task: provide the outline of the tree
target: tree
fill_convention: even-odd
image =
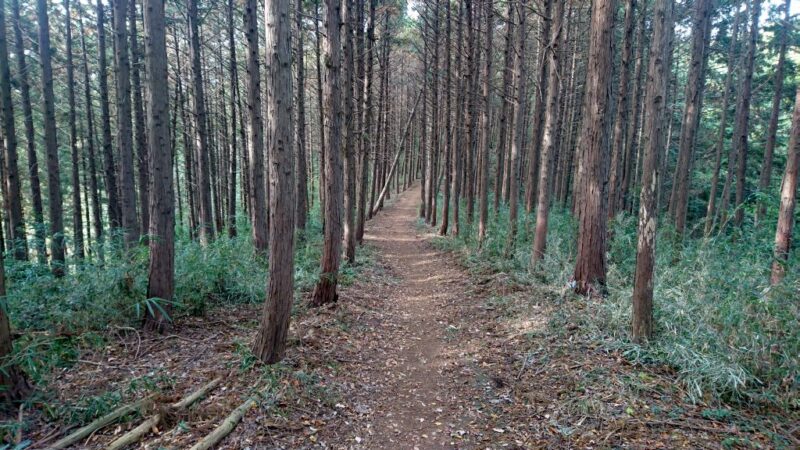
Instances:
[[[289,0],[274,0],[266,4],[266,42],[267,54],[266,65],[269,71],[267,80],[267,117],[270,152],[270,235],[272,239],[269,249],[269,282],[261,322],[253,348],[254,354],[266,363],[276,363],[284,357],[294,290],[294,249],[295,191],[294,170],[292,108],[291,24],[289,13]]]
[[[778,283],[784,278],[786,270],[785,266],[789,255],[790,247],[794,224],[794,216],[796,201],[798,166],[800,166],[800,86],[798,86],[792,119],[792,124],[787,151],[787,160],[780,191],[780,207],[775,237],[774,258],[772,265],[770,282],[774,285]]]
[[[234,12],[234,7],[233,0],[228,0],[227,5],[227,32],[229,51],[229,69],[231,96],[230,95],[231,127],[229,180],[229,188],[227,192],[227,214],[228,234],[231,238],[237,235],[236,218],[237,164],[237,131],[236,122],[237,111],[240,107],[237,94],[239,86],[238,65],[236,53],[236,42],[234,36],[234,26],[233,22]],[[244,124],[239,124],[239,130],[243,129]]]
[[[72,165],[71,169],[74,243],[75,247],[75,256],[80,259],[84,259],[83,219],[80,193],[81,189],[79,171],[79,154],[77,142],[78,140],[76,124],[75,83],[73,55],[72,32],[70,0],[63,0],[66,13],[66,61],[69,109],[69,134]]]
[[[638,224],[638,241],[633,296],[632,333],[635,342],[645,342],[651,337],[653,329],[653,280],[657,215],[656,206],[656,195],[658,158],[666,143],[666,121],[664,120],[669,76],[670,45],[671,37],[673,0],[656,0],[653,13],[653,30],[650,50],[646,91],[645,119],[643,125],[643,132],[645,141],[643,146],[642,183]]]
[[[258,253],[266,252],[268,241],[268,224],[265,195],[263,151],[263,124],[261,90],[261,80],[259,59],[258,9],[256,0],[245,0],[245,31],[247,43],[247,103],[249,127],[247,147],[249,151],[248,165],[249,173],[249,208],[254,246]]]
[[[771,183],[774,152],[782,96],[784,76],[784,68],[786,64],[786,56],[788,45],[788,36],[791,25],[791,14],[790,12],[791,0],[785,0],[784,7],[784,20],[779,33],[779,55],[778,62],[775,69],[772,105],[767,133],[762,167],[759,180],[759,190],[764,193],[768,190]],[[760,201],[756,213],[756,221],[765,214],[765,203]]]
[[[449,0],[447,0],[445,6],[446,11],[445,20],[445,39],[444,43],[445,49],[445,91],[444,132],[445,136],[444,149],[445,156],[444,169],[445,179],[444,184],[442,218],[441,226],[438,233],[443,236],[447,234],[449,223],[449,215],[451,187],[451,162],[453,149],[452,142],[451,115],[451,10],[452,8]]]
[[[706,44],[709,39],[711,20],[713,9],[712,0],[697,0],[694,5],[694,10],[692,30],[692,48],[685,97],[685,105],[682,120],[678,159],[669,207],[678,235],[682,236],[686,225],[688,196],[690,186],[697,130],[703,102],[703,95],[705,83],[705,69],[707,57]]]
[[[210,165],[209,158],[210,153],[205,91],[200,50],[198,0],[189,0],[188,5],[190,53],[192,88],[192,108],[194,119],[195,143],[194,147],[197,185],[199,196],[199,218],[198,229],[200,242],[205,245],[211,242],[214,238],[214,227],[211,194]]]
[[[105,181],[105,188],[108,200],[108,215],[111,228],[116,229],[121,226],[121,214],[116,177],[116,168],[112,146],[108,85],[107,62],[107,54],[105,35],[105,13],[102,1],[98,0],[96,9],[97,13],[97,36],[99,52],[99,81],[101,108],[102,138],[103,157]]]
[[[30,386],[25,375],[16,364],[11,361],[13,350],[13,338],[11,332],[11,327],[6,307],[2,306],[0,311],[0,403],[7,404],[13,402],[17,402],[25,398],[31,390]],[[6,284],[3,252],[0,250],[0,300],[5,306]],[[0,227],[0,240],[2,240],[2,227]]]
[[[324,212],[325,220],[324,239],[320,278],[316,285],[311,302],[314,307],[337,301],[338,297],[336,290],[338,282],[338,271],[341,258],[342,234],[342,225],[343,180],[341,154],[342,108],[340,84],[341,68],[340,14],[341,0],[325,0],[326,10],[325,24],[326,34],[323,44],[325,66],[324,77],[324,102],[326,139],[325,158],[325,179]]]
[[[362,109],[360,113],[362,117],[361,121],[363,125],[360,146],[360,181],[358,189],[358,207],[356,221],[356,241],[362,244],[365,225],[368,213],[367,208],[371,209],[372,205],[367,206],[367,193],[369,174],[369,155],[373,142],[371,133],[372,125],[372,99],[374,67],[375,27],[377,0],[369,0],[369,15],[367,23],[366,48],[363,54],[365,69],[365,79]]]
[[[527,9],[525,0],[521,0],[516,9],[519,22],[517,48],[515,54],[513,70],[516,89],[512,121],[514,125],[512,130],[509,160],[509,232],[505,252],[506,257],[510,256],[516,241],[520,180],[519,160],[524,146],[524,139],[525,119],[527,103],[527,78],[525,74],[526,38],[526,25]]]
[[[48,202],[50,225],[50,235],[51,245],[50,250],[52,271],[55,276],[59,277],[65,275],[65,251],[62,196],[60,180],[60,169],[58,157],[58,150],[53,83],[52,59],[50,41],[48,5],[46,0],[37,0],[37,14],[39,29],[39,44],[42,86],[44,101],[44,123],[45,145],[47,160],[48,190]]]
[[[486,237],[487,230],[488,210],[489,151],[491,133],[489,117],[490,101],[490,85],[492,73],[492,39],[494,26],[493,13],[493,0],[485,0],[486,28],[485,44],[486,58],[484,70],[484,77],[482,91],[481,127],[482,133],[480,177],[480,200],[478,232],[478,240],[481,245]]]
[[[167,61],[164,0],[144,0],[145,61],[146,65],[147,95],[148,157],[151,186],[149,202],[150,213],[149,236],[149,268],[147,297],[159,302],[160,308],[147,308],[144,318],[144,328],[151,331],[164,332],[168,326],[170,307],[174,294],[174,221],[173,164],[169,124]]]
[[[576,263],[574,276],[576,293],[585,294],[600,289],[605,285],[606,269],[605,251],[606,247],[606,197],[603,187],[605,181],[604,170],[608,144],[607,127],[611,74],[614,0],[593,0],[590,26],[587,71],[581,129],[578,146],[581,150],[576,185],[576,204],[579,226]]]
[[[147,152],[148,148],[144,114],[141,79],[141,47],[139,43],[137,24],[137,0],[128,0],[130,27],[129,37],[130,41],[131,85],[133,96],[133,114],[135,127],[134,140],[136,148],[136,157],[138,168],[138,199],[140,215],[140,229],[143,233],[147,232],[149,225],[149,186],[148,157]]]
[[[350,119],[346,121],[344,132],[344,197],[343,201],[344,215],[343,227],[345,260],[351,264],[355,264],[355,249],[356,243],[355,232],[356,184],[356,142],[354,117],[355,113],[353,90],[355,83],[355,74],[353,32],[353,25],[355,16],[354,7],[351,0],[342,0],[343,10],[342,16],[343,26],[343,48],[344,66],[342,71],[344,80],[343,87],[344,94],[343,109],[344,116]]]
[[[3,135],[5,143],[4,171],[6,175],[5,179],[8,201],[7,208],[11,235],[7,237],[12,241],[13,257],[18,260],[27,260],[27,242],[22,204],[21,183],[19,175],[16,131],[11,90],[11,78],[8,51],[5,12],[5,2],[0,8],[0,103],[2,107]]]
[[[550,34],[544,57],[548,59],[547,68],[548,74],[546,99],[545,104],[540,167],[538,182],[538,195],[536,211],[536,222],[533,245],[531,256],[531,265],[535,266],[543,258],[546,244],[547,226],[549,211],[552,171],[555,154],[558,129],[558,117],[560,113],[561,76],[559,72],[560,48],[559,42],[562,38],[562,34],[564,10],[564,2],[557,1],[552,11],[552,21],[550,25]]]
[[[303,1],[296,1],[295,19],[297,32],[296,41],[296,47],[297,93],[297,119],[296,178],[297,182],[296,189],[297,202],[296,209],[296,228],[301,231],[305,231],[308,213],[308,183],[306,153],[305,104],[305,77],[303,27],[302,23],[303,11]],[[233,46],[233,40],[230,45]]]

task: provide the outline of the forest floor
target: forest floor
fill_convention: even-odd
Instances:
[[[154,387],[161,393],[160,403],[171,402],[216,377],[223,376],[222,385],[185,414],[168,418],[141,441],[139,448],[187,449],[217,426],[226,415],[256,390],[267,393],[218,448],[229,449],[299,448],[422,449],[457,448],[663,448],[776,447],[776,434],[795,440],[798,432],[750,413],[689,403],[669,368],[632,366],[622,356],[574,337],[579,322],[555,329],[549,325],[556,308],[566,306],[555,290],[515,286],[502,274],[473,274],[462,267],[456,255],[439,251],[430,243],[436,231],[418,224],[418,187],[396,196],[369,224],[365,242],[372,247],[375,261],[362,267],[355,283],[341,289],[338,304],[314,310],[300,308],[293,319],[286,361],[273,367],[259,365],[247,350],[261,312],[258,305],[226,306],[211,310],[205,318],[183,319],[169,336],[148,336],[131,329],[118,329],[112,344],[83,354],[78,364],[57,376],[53,392],[59,403],[91,408],[112,392],[129,400]],[[61,420],[44,421],[43,412],[31,419],[40,422],[29,437],[42,449],[65,429],[63,413],[50,412]],[[98,431],[74,448],[100,448],[140,422],[135,420]]]

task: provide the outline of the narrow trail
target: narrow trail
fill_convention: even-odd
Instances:
[[[463,376],[464,352],[459,350],[460,343],[449,332],[458,328],[452,323],[452,306],[465,300],[466,274],[446,255],[433,249],[427,239],[426,230],[418,225],[419,187],[403,192],[370,222],[364,239],[377,251],[379,261],[391,275],[392,283],[370,294],[383,300],[385,320],[381,325],[381,339],[364,343],[369,360],[354,367],[360,379],[373,388],[358,409],[369,413],[364,422],[354,427],[363,433],[357,439],[367,448],[415,449],[452,448],[456,437],[465,433],[462,428],[468,415],[462,401],[464,388],[469,389],[469,380]]]

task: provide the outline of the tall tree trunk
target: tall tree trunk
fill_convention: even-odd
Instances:
[[[775,237],[775,243],[770,281],[772,285],[779,283],[785,275],[786,267],[785,267],[789,254],[790,247],[794,224],[794,214],[796,202],[796,194],[798,170],[800,163],[800,87],[797,88],[790,137],[787,150],[787,161],[781,187],[781,194],[780,207]]]
[[[511,99],[514,77],[514,34],[515,30],[514,3],[508,1],[508,10],[506,24],[506,40],[504,54],[503,85],[502,104],[499,120],[500,124],[498,143],[498,165],[495,183],[494,208],[497,214],[501,197],[507,198],[508,185],[507,180],[508,176],[503,174],[508,170],[511,157],[505,155],[509,140],[509,130],[513,128],[512,118],[513,114],[513,104]]]
[[[643,133],[645,137],[642,170],[642,185],[638,225],[638,241],[633,296],[632,331],[633,341],[640,342],[646,341],[651,337],[653,329],[653,277],[655,258],[656,221],[657,217],[656,204],[657,169],[659,155],[666,144],[665,102],[669,78],[670,42],[672,23],[673,0],[656,0],[653,15],[653,29],[649,60],[646,91],[645,120],[643,124]]]
[[[27,241],[22,203],[21,186],[18,165],[17,139],[11,91],[11,80],[5,16],[5,3],[0,8],[0,102],[2,106],[3,131],[6,152],[4,162],[6,189],[8,196],[7,210],[11,233],[8,237],[11,243],[13,257],[19,261],[27,260]]]
[[[315,50],[316,54],[317,94],[318,123],[319,127],[318,133],[320,142],[319,145],[319,164],[320,184],[319,190],[320,204],[324,209],[324,197],[327,184],[326,179],[325,163],[326,159],[324,153],[326,149],[325,117],[324,109],[322,67],[322,53],[321,49],[322,41],[322,34],[320,31],[319,24],[321,20],[320,11],[320,2],[323,0],[315,0]],[[322,219],[324,229],[325,223],[324,213]]]
[[[717,213],[716,208],[716,199],[724,147],[724,143],[727,126],[727,120],[731,90],[733,84],[736,59],[736,51],[738,40],[738,36],[742,13],[738,11],[738,3],[737,3],[734,23],[732,27],[730,43],[728,47],[727,64],[726,76],[724,85],[720,110],[720,117],[718,135],[715,144],[715,162],[710,185],[709,199],[707,204],[704,231],[705,236],[710,234],[714,226]]]
[[[29,179],[35,236],[34,245],[39,263],[44,264],[47,257],[45,247],[45,231],[41,188],[39,175],[38,158],[35,143],[35,134],[28,73],[29,69],[25,52],[23,36],[23,26],[20,17],[20,8],[18,0],[11,0],[15,39],[15,54],[18,64],[18,82],[22,100],[23,114],[25,127],[26,145],[29,175]]]
[[[531,141],[529,145],[525,204],[527,213],[531,213],[538,196],[538,175],[540,170],[541,156],[541,143],[544,117],[543,113],[548,89],[548,61],[544,54],[545,47],[548,43],[550,32],[553,0],[545,0],[544,9],[544,17],[540,18],[541,23],[539,51],[540,62],[538,70],[538,84],[536,94],[535,116],[533,118],[533,129],[531,133]]]
[[[100,200],[99,186],[96,163],[95,140],[94,108],[92,100],[91,87],[91,78],[88,65],[88,55],[86,47],[86,34],[84,28],[82,17],[79,17],[79,23],[81,38],[82,59],[84,80],[84,97],[87,125],[86,143],[87,152],[84,156],[88,159],[89,185],[91,200],[92,221],[95,237],[95,251],[97,252],[98,258],[102,261],[104,257],[104,247],[102,213],[102,208]]]
[[[343,52],[344,62],[343,73],[344,117],[348,118],[345,124],[344,151],[344,181],[345,185],[343,206],[344,212],[343,232],[344,236],[344,253],[346,261],[351,264],[355,264],[355,248],[356,244],[355,233],[356,179],[356,148],[355,123],[353,119],[355,112],[353,93],[355,81],[354,48],[353,32],[355,15],[353,0],[342,0],[343,10],[342,15],[343,27]]]
[[[245,0],[245,28],[247,43],[247,103],[249,127],[248,140],[249,204],[253,240],[256,251],[261,254],[266,251],[268,243],[268,223],[266,207],[263,154],[264,154],[263,126],[260,65],[259,60],[258,9],[257,0]]]
[[[214,239],[214,227],[211,194],[210,165],[209,155],[211,151],[208,140],[208,131],[205,90],[203,80],[199,30],[198,0],[189,0],[188,6],[190,53],[192,88],[192,107],[194,119],[195,142],[194,146],[196,173],[197,189],[199,196],[199,221],[198,225],[199,237],[201,244],[206,245]]]
[[[493,0],[485,0],[486,13],[486,27],[485,46],[486,56],[482,94],[481,126],[482,134],[480,174],[481,185],[480,186],[480,195],[478,235],[479,246],[482,246],[487,233],[488,221],[488,181],[491,128],[489,119],[490,99],[490,86],[492,74],[492,41],[494,25],[493,12]]]
[[[645,34],[648,29],[646,22],[647,16],[647,2],[642,2],[639,17],[637,42],[639,55],[636,60],[634,71],[635,94],[633,99],[632,112],[627,126],[625,140],[625,152],[620,192],[618,197],[620,201],[620,208],[631,211],[633,207],[633,195],[630,194],[634,179],[638,177],[639,171],[633,172],[638,166],[638,145],[641,134],[641,122],[643,114],[644,97],[643,95],[644,77],[646,66],[647,47]]]
[[[265,11],[268,78],[267,85],[267,116],[270,157],[270,235],[272,239],[269,250],[269,279],[266,299],[263,309],[261,323],[253,347],[254,354],[265,363],[275,363],[284,358],[294,291],[294,252],[295,187],[294,173],[292,107],[291,25],[289,0],[275,0],[267,3]]]
[[[791,26],[791,14],[790,12],[791,0],[785,0],[784,7],[784,20],[780,29],[779,46],[779,57],[777,65],[775,69],[774,87],[772,105],[767,133],[762,166],[759,181],[759,191],[763,192],[767,192],[771,183],[774,151],[783,87],[785,62],[788,45],[788,33]],[[763,201],[759,201],[755,219],[756,223],[763,217],[766,211],[766,206]]]
[[[432,40],[428,45],[432,46],[433,53],[430,64],[432,69],[431,86],[430,92],[431,100],[431,122],[430,139],[428,153],[428,170],[427,181],[428,185],[426,190],[427,196],[426,221],[430,226],[435,226],[436,220],[438,172],[437,157],[439,150],[439,80],[440,76],[439,63],[439,41],[441,32],[440,28],[440,8],[441,0],[433,0],[433,31]]]
[[[168,326],[172,300],[174,295],[174,223],[173,162],[170,144],[166,37],[164,7],[164,0],[144,0],[145,59],[147,87],[148,160],[151,185],[149,204],[150,211],[149,236],[149,267],[147,299],[161,299],[161,308],[147,308],[144,317],[144,328],[151,331],[164,332]]]
[[[625,0],[625,10],[622,48],[620,64],[619,83],[617,97],[616,114],[613,125],[612,152],[608,188],[609,192],[608,209],[609,217],[613,217],[621,208],[621,200],[620,196],[623,166],[626,153],[624,146],[625,129],[630,113],[630,97],[629,88],[632,66],[634,29],[635,25],[634,16],[635,16],[636,0]]]
[[[112,145],[110,109],[109,101],[108,84],[107,54],[105,34],[105,11],[101,0],[97,0],[97,26],[99,54],[100,88],[103,157],[105,181],[105,186],[108,202],[108,214],[111,229],[121,228],[121,213],[116,175],[116,168]]]
[[[505,250],[505,256],[510,258],[515,248],[518,223],[518,214],[520,195],[520,159],[524,146],[525,120],[527,105],[527,79],[525,75],[526,37],[527,0],[521,0],[516,8],[516,16],[519,20],[517,45],[514,61],[513,71],[516,90],[513,105],[513,116],[511,121],[514,125],[511,136],[511,142],[509,158],[509,230]]]
[[[24,374],[18,366],[11,361],[13,350],[13,337],[11,333],[11,327],[6,306],[0,309],[0,366],[2,366],[2,370],[0,370],[0,403],[7,405],[21,401],[30,393],[31,388]],[[6,287],[3,252],[0,250],[0,299],[5,305],[6,299]],[[2,231],[2,227],[0,227],[0,241],[3,241]]]
[[[713,7],[711,0],[696,0],[694,7],[692,49],[685,96],[685,105],[682,120],[678,159],[670,204],[670,210],[678,235],[682,236],[686,225],[688,196],[691,180],[691,175],[696,135],[703,103],[703,94],[705,83],[705,69],[707,56],[706,47],[710,32],[711,18]]]
[[[561,76],[559,72],[562,34],[562,29],[564,13],[564,2],[557,1],[551,15],[550,34],[548,38],[548,45],[543,49],[546,53],[543,57],[547,59],[548,80],[544,114],[544,126],[541,143],[541,152],[540,169],[538,181],[538,195],[536,211],[536,223],[531,258],[531,265],[535,267],[544,257],[546,243],[553,165],[555,155],[558,129],[558,119],[560,112]]]
[[[315,288],[311,304],[317,306],[337,301],[338,296],[336,290],[338,282],[338,273],[341,256],[342,236],[342,224],[343,180],[341,154],[341,128],[343,119],[341,97],[341,77],[340,7],[341,0],[325,0],[326,8],[326,36],[324,40],[325,72],[324,84],[325,116],[327,134],[326,141],[328,146],[325,150],[325,166],[326,178],[324,212],[325,218],[324,239],[320,278]]]
[[[466,58],[462,58],[463,44],[463,24],[465,8],[465,0],[458,0],[459,7],[457,20],[455,65],[457,72],[457,103],[456,110],[455,139],[453,143],[452,168],[453,222],[453,235],[457,237],[460,233],[460,206],[461,184],[463,165],[463,149],[465,141],[465,134],[464,129],[466,113],[466,97],[465,89],[467,78]]]
[[[133,113],[135,129],[134,138],[138,171],[138,196],[140,216],[140,229],[145,234],[149,227],[149,181],[147,131],[145,127],[145,123],[141,76],[141,67],[142,55],[138,35],[137,21],[138,21],[137,0],[128,0],[130,25],[130,43],[131,79],[133,99]]]
[[[65,251],[62,195],[60,183],[60,170],[58,158],[57,129],[56,129],[51,48],[49,28],[49,18],[47,0],[37,0],[37,16],[39,28],[39,44],[42,86],[44,101],[44,127],[48,180],[48,204],[50,224],[50,234],[51,246],[50,251],[52,273],[58,277],[65,275]]]
[[[576,266],[574,275],[576,293],[585,294],[604,288],[606,275],[606,198],[604,190],[606,161],[608,150],[607,116],[606,112],[609,107],[610,98],[614,0],[593,0],[590,30],[587,69],[587,76],[583,109],[582,129],[578,144],[581,153],[579,162],[576,198],[579,226]]]
[[[363,127],[361,132],[360,171],[360,180],[358,196],[358,211],[356,229],[356,239],[359,243],[363,242],[365,222],[368,214],[367,207],[367,188],[369,184],[369,157],[373,143],[371,131],[373,114],[372,112],[374,67],[374,58],[375,38],[374,29],[376,17],[377,0],[370,0],[369,15],[367,26],[366,47],[364,55],[366,68],[366,82],[364,88],[364,98],[363,111],[361,111]],[[359,29],[363,26],[359,23]],[[370,203],[369,207],[370,211],[372,207]]]
[[[227,7],[227,32],[229,51],[229,71],[231,96],[230,97],[231,125],[229,160],[229,175],[227,197],[227,225],[229,238],[237,235],[236,213],[237,167],[239,141],[237,141],[237,110],[239,107],[237,100],[237,91],[239,83],[238,72],[238,65],[236,51],[236,42],[234,32],[233,13],[234,15],[234,4],[233,0],[228,0]],[[238,128],[242,129],[244,124],[240,122]]]
[[[85,255],[84,251],[83,220],[81,197],[81,193],[79,157],[77,139],[75,92],[75,84],[72,37],[72,19],[70,9],[70,0],[64,0],[66,39],[66,63],[68,94],[69,111],[68,115],[71,158],[71,169],[73,216],[73,232],[76,258],[83,259]]]
[[[305,103],[305,78],[303,32],[302,18],[303,14],[303,5],[302,1],[296,1],[295,19],[297,32],[296,41],[296,48],[297,92],[297,124],[296,171],[296,194],[297,202],[295,212],[296,228],[301,231],[305,231],[308,213],[308,183],[306,154]]]
[[[444,132],[445,136],[444,149],[445,156],[444,167],[444,171],[445,177],[443,195],[442,220],[439,234],[443,236],[447,234],[449,223],[449,215],[451,187],[451,178],[452,174],[451,169],[451,153],[453,152],[451,122],[451,11],[452,7],[449,0],[445,4],[446,11],[445,20],[445,39],[444,43],[445,49],[445,84],[444,93],[445,99],[444,122]]]

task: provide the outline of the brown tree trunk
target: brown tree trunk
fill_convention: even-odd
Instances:
[[[784,76],[784,71],[788,42],[788,34],[790,27],[791,14],[790,12],[791,0],[785,0],[784,7],[784,21],[780,29],[779,59],[775,71],[775,77],[773,85],[773,97],[769,123],[767,133],[762,166],[759,181],[759,191],[763,192],[767,192],[771,183],[774,151],[782,96]],[[766,206],[763,201],[759,201],[755,219],[756,223],[763,217],[766,211]]]
[[[343,203],[344,211],[343,233],[344,239],[344,255],[347,262],[351,264],[355,264],[355,249],[356,245],[355,230],[356,182],[356,156],[355,115],[353,88],[355,84],[355,76],[353,32],[355,15],[353,0],[341,0],[343,7],[342,15],[343,27],[343,49],[344,65],[342,73],[344,79],[343,88],[344,101],[343,108],[343,115],[348,118],[345,123],[344,152],[344,199]]]
[[[363,109],[360,113],[362,117],[363,129],[361,133],[360,168],[360,181],[358,195],[358,210],[356,228],[356,239],[359,244],[363,242],[365,223],[368,214],[367,207],[367,192],[369,184],[369,157],[373,143],[371,131],[373,115],[372,111],[374,67],[374,56],[375,38],[374,29],[376,17],[377,0],[370,0],[369,15],[367,26],[366,47],[364,54],[366,68]],[[359,23],[359,29],[363,26]],[[372,207],[370,203],[369,207],[370,211]]]
[[[164,6],[164,0],[144,0],[145,64],[146,68],[147,94],[148,158],[151,186],[149,204],[150,211],[149,236],[149,269],[147,295],[148,299],[159,299],[161,308],[147,308],[144,317],[144,328],[151,331],[164,332],[169,324],[170,303],[174,296],[174,219],[173,166],[172,151],[170,143],[166,38]]]
[[[478,241],[480,247],[482,245],[487,233],[488,221],[488,181],[491,127],[489,119],[490,99],[490,86],[492,74],[492,41],[494,25],[493,12],[493,0],[484,0],[486,12],[486,27],[485,46],[486,56],[482,94],[481,126],[482,134],[480,174],[481,183],[480,188],[479,223],[478,226]]]
[[[194,146],[197,188],[199,196],[199,221],[198,225],[199,237],[201,244],[206,245],[214,239],[214,227],[211,194],[210,165],[209,155],[211,151],[209,145],[205,90],[203,80],[200,46],[198,7],[198,0],[189,0],[188,6],[190,53],[192,88],[192,107],[194,118],[195,141]]]
[[[738,12],[738,3],[737,3],[734,23],[732,27],[730,43],[728,48],[726,76],[724,86],[720,111],[720,118],[718,134],[715,144],[715,162],[710,185],[709,199],[707,204],[704,233],[708,237],[714,226],[717,213],[716,208],[716,200],[723,153],[727,122],[728,109],[736,61],[735,55],[738,39],[739,29],[742,13]]]
[[[698,125],[703,102],[703,95],[705,83],[706,49],[706,43],[709,38],[713,6],[711,0],[696,0],[694,7],[694,12],[692,38],[692,50],[685,95],[685,105],[682,120],[678,159],[670,202],[670,208],[677,233],[682,237],[686,224],[688,196],[691,183],[691,174],[693,163],[693,156]]]
[[[538,84],[535,96],[535,113],[528,154],[528,164],[526,178],[525,205],[527,213],[531,213],[538,196],[538,177],[541,161],[541,144],[544,116],[545,103],[549,86],[547,85],[548,77],[548,59],[544,56],[550,33],[553,0],[544,0],[544,17],[540,17],[540,35],[538,56],[540,61],[537,74]]]
[[[111,125],[108,87],[107,60],[107,54],[105,34],[105,11],[101,0],[97,0],[97,35],[99,51],[100,91],[103,157],[105,181],[105,186],[108,202],[108,213],[111,230],[121,228],[121,215],[116,174],[116,168],[112,146]]]
[[[466,59],[462,58],[463,44],[463,24],[465,9],[465,0],[458,0],[459,7],[457,20],[455,65],[457,72],[457,97],[455,133],[452,162],[453,225],[452,234],[457,237],[460,233],[460,206],[463,152],[465,137],[464,127],[465,123],[466,95],[464,91],[468,78],[466,74]]]
[[[576,199],[579,227],[575,273],[575,290],[581,295],[604,289],[606,274],[606,197],[603,187],[605,180],[605,160],[608,156],[607,116],[606,111],[609,107],[610,98],[614,0],[593,0],[590,28],[586,85],[583,109],[582,129],[578,144],[581,151],[576,189]]]
[[[88,160],[89,186],[91,201],[92,222],[95,236],[95,251],[97,252],[98,258],[102,261],[104,257],[104,248],[102,214],[102,207],[100,202],[99,185],[96,165],[94,111],[92,100],[90,77],[88,65],[88,55],[86,47],[86,35],[83,24],[82,18],[79,18],[79,24],[81,36],[82,62],[83,66],[84,84],[84,97],[87,125],[86,143],[87,153],[85,156]]]
[[[315,48],[316,54],[317,94],[318,123],[319,127],[318,133],[320,142],[319,145],[319,171],[320,177],[319,192],[320,204],[323,209],[324,205],[325,186],[327,186],[326,178],[325,163],[326,159],[324,154],[326,147],[326,137],[324,121],[325,120],[323,92],[322,64],[322,55],[321,50],[322,34],[320,31],[319,24],[322,20],[320,13],[320,2],[323,0],[315,0]],[[325,228],[325,219],[323,214],[322,221]]]
[[[620,196],[623,166],[626,153],[624,146],[625,129],[630,113],[630,97],[629,88],[632,66],[631,61],[633,57],[633,43],[635,22],[634,20],[636,4],[636,0],[625,0],[625,10],[622,48],[620,65],[619,84],[617,94],[616,114],[613,125],[612,150],[608,188],[609,193],[608,208],[609,218],[613,217],[621,208],[621,200]]]
[[[4,170],[6,175],[5,180],[6,184],[5,188],[8,195],[8,201],[6,205],[11,233],[8,237],[11,243],[12,252],[14,259],[22,261],[27,260],[27,241],[22,204],[21,185],[18,166],[17,140],[11,90],[11,81],[5,15],[5,5],[1,5],[0,10],[0,101],[2,105],[3,133],[5,140],[5,147]]]
[[[509,132],[513,127],[512,119],[513,115],[513,104],[511,100],[514,76],[514,34],[515,30],[514,3],[508,1],[508,10],[506,24],[506,38],[504,54],[502,105],[499,119],[498,158],[498,164],[495,185],[494,208],[497,215],[501,197],[507,198],[508,185],[506,181],[508,177],[503,173],[507,171],[511,156],[506,157],[506,149],[509,143]]]
[[[780,207],[775,237],[774,258],[772,265],[770,283],[774,285],[780,282],[785,275],[786,269],[785,265],[788,258],[794,224],[794,214],[796,202],[796,193],[798,170],[800,163],[800,87],[797,88],[790,137],[787,150],[787,161],[781,187],[781,194]]]
[[[267,210],[264,177],[264,150],[261,81],[259,58],[258,5],[256,0],[245,0],[245,30],[247,42],[247,103],[249,127],[248,139],[249,203],[249,208],[254,246],[258,253],[265,253],[268,243],[268,227]]]
[[[270,235],[272,239],[269,248],[269,279],[266,299],[263,309],[261,322],[253,347],[254,354],[265,363],[275,363],[284,358],[294,291],[294,218],[296,205],[294,197],[295,184],[294,171],[292,108],[291,24],[289,0],[274,0],[266,4],[265,13],[267,58],[265,62],[269,69],[267,85],[267,116],[270,157]]]
[[[445,87],[444,93],[445,99],[444,122],[444,132],[445,136],[444,149],[445,158],[444,161],[444,175],[442,218],[441,226],[438,233],[443,236],[447,234],[449,226],[450,206],[451,182],[452,173],[451,168],[451,154],[453,150],[452,141],[451,118],[451,11],[452,7],[449,0],[445,3],[445,39],[444,43],[445,49]]]
[[[538,195],[536,211],[536,223],[531,258],[531,265],[535,267],[543,258],[545,252],[551,188],[552,168],[555,155],[558,129],[558,119],[560,112],[561,76],[559,72],[562,31],[564,11],[564,2],[557,1],[551,15],[550,33],[543,57],[547,59],[548,80],[544,114],[544,126],[541,143],[541,158],[538,182]]]
[[[633,295],[632,335],[635,342],[645,342],[651,337],[653,329],[653,276],[655,257],[656,221],[657,217],[656,204],[657,169],[659,155],[666,144],[665,102],[669,77],[670,30],[673,25],[673,0],[656,0],[653,15],[653,29],[648,68],[645,108],[647,112],[643,126],[643,133],[645,137],[642,170],[642,187],[640,198],[637,253]]]
[[[70,0],[64,0],[66,40],[66,63],[69,111],[68,116],[71,159],[71,171],[73,214],[73,232],[76,258],[84,259],[83,219],[81,197],[80,171],[77,138],[75,94],[75,84],[72,37],[72,18],[70,12]]]
[[[141,65],[142,55],[138,35],[137,21],[139,17],[137,10],[137,0],[129,0],[130,40],[131,81],[133,94],[133,113],[135,129],[134,138],[138,171],[138,197],[140,216],[140,229],[145,234],[149,227],[149,174],[147,134],[145,123],[141,76]]]
[[[57,129],[56,129],[51,48],[49,28],[49,18],[47,0],[37,0],[37,16],[39,28],[39,43],[42,85],[44,104],[44,124],[45,144],[47,159],[48,187],[48,202],[50,225],[49,229],[50,233],[51,246],[50,251],[52,273],[58,277],[65,275],[65,251],[62,195],[60,183],[60,170],[58,158]]]
[[[514,125],[511,135],[511,142],[509,158],[510,163],[509,168],[509,230],[506,243],[505,256],[510,257],[513,252],[516,241],[517,229],[518,205],[520,198],[520,159],[524,146],[525,122],[527,103],[527,77],[525,76],[526,36],[527,1],[521,0],[517,6],[515,16],[519,19],[517,46],[515,54],[513,70],[516,89],[513,105],[513,116],[511,121]]]
[[[6,306],[0,309],[0,366],[3,370],[0,370],[0,403],[6,405],[13,403],[19,402],[25,398],[30,393],[31,388],[25,375],[17,365],[10,362],[13,351],[13,340],[10,323]],[[0,299],[5,305],[6,290],[3,252],[0,250]],[[2,227],[0,227],[0,241],[3,241]]]
[[[325,0],[326,8],[326,17],[325,21],[326,35],[324,40],[325,72],[324,84],[325,116],[327,134],[326,141],[328,146],[325,150],[325,166],[326,178],[324,212],[325,220],[324,239],[320,278],[315,288],[311,303],[314,307],[334,302],[339,298],[336,291],[338,280],[338,273],[341,256],[342,236],[342,221],[343,183],[341,153],[341,145],[342,109],[340,83],[341,62],[340,21],[340,0]]]
[[[296,175],[297,179],[296,190],[297,201],[295,212],[296,228],[301,231],[305,231],[308,213],[308,183],[306,153],[305,104],[305,78],[303,32],[302,18],[303,12],[303,5],[302,1],[296,1],[295,19],[297,32],[296,41],[296,48],[297,92],[297,122]]]
[[[236,51],[236,41],[234,35],[234,25],[233,21],[234,9],[234,4],[233,0],[228,0],[227,7],[227,32],[229,51],[229,71],[231,96],[230,96],[231,128],[229,159],[229,175],[227,195],[227,227],[229,236],[234,238],[237,234],[236,217],[237,167],[239,141],[237,141],[237,110],[239,106],[237,100],[237,91],[239,83],[238,72],[238,65]],[[242,129],[244,123],[239,123],[238,129]]]

